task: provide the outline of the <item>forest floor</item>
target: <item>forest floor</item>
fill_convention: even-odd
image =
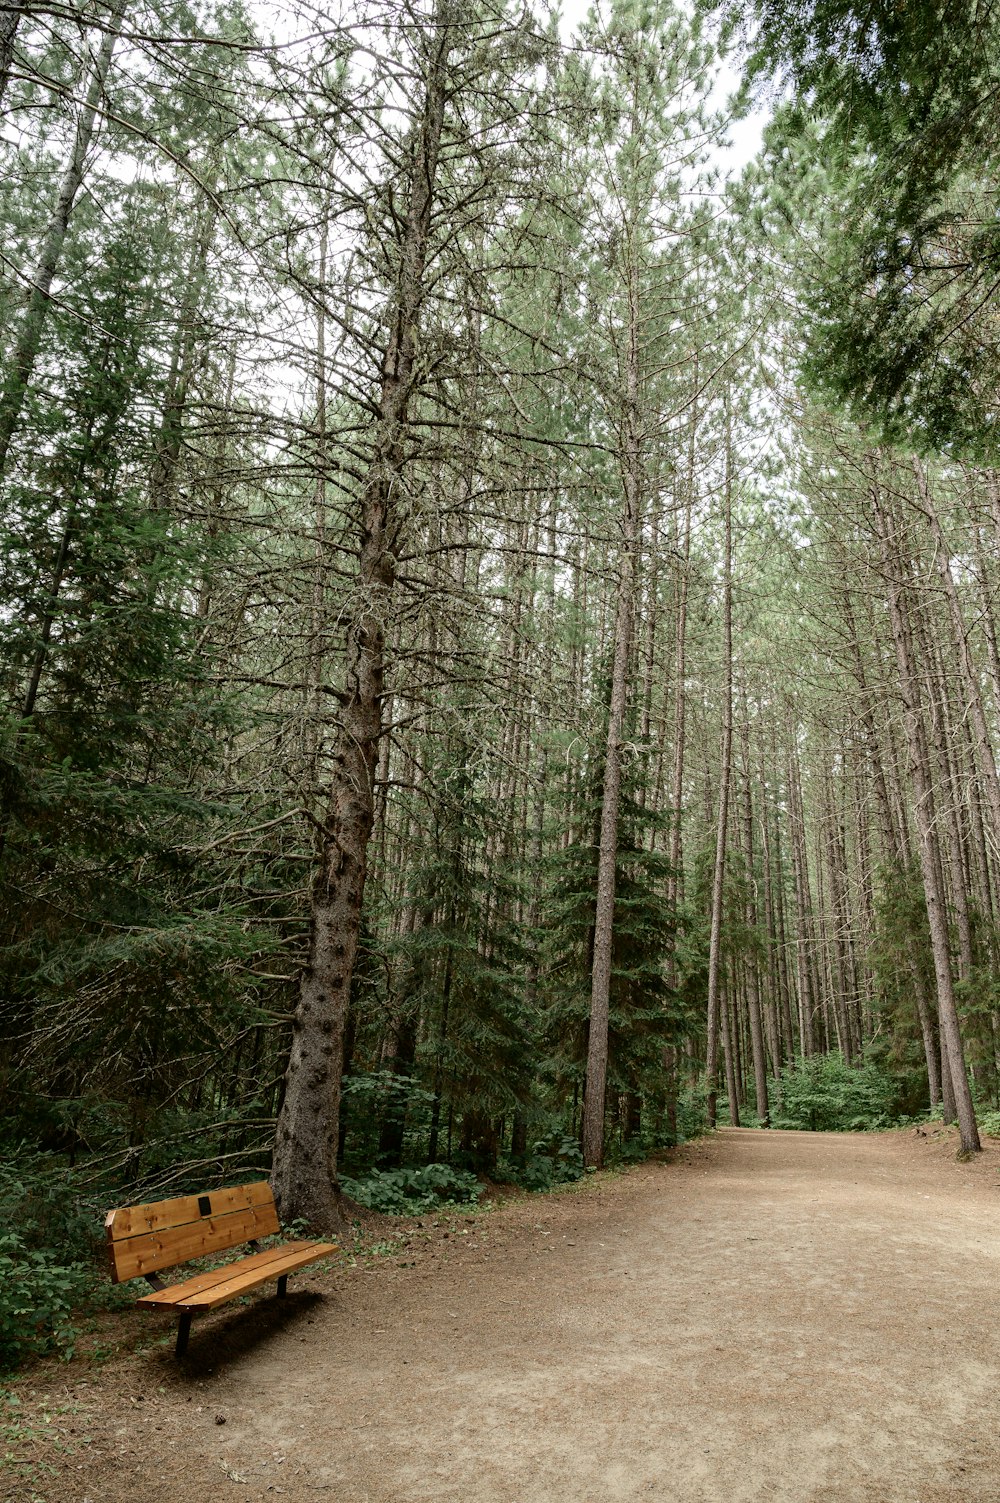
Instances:
[[[16,1384],[19,1420],[5,1431],[12,1458],[0,1476],[0,1497],[19,1503],[279,1503],[620,1503],[996,1503],[1000,1496],[1000,1142],[970,1164],[956,1163],[953,1136],[931,1129],[878,1135],[835,1135],[727,1130],[623,1175],[599,1175],[553,1195],[510,1199],[491,1212],[411,1220],[392,1244],[310,1276],[282,1303],[266,1296],[196,1322],[187,1358],[174,1362],[170,1320],[136,1311],[103,1317],[118,1346],[101,1360],[38,1364]]]

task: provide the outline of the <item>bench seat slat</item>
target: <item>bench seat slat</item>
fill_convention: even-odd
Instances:
[[[149,1308],[165,1308],[194,1312],[208,1310],[262,1284],[317,1261],[339,1250],[335,1244],[308,1242],[293,1243],[242,1259],[223,1268],[140,1298],[139,1306]]]
[[[136,1303],[142,1307],[156,1308],[173,1305],[182,1295],[197,1293],[226,1281],[238,1270],[267,1267],[272,1263],[281,1259],[285,1254],[316,1245],[311,1242],[299,1240],[257,1252],[241,1259],[236,1259],[217,1268],[194,1276],[182,1282],[142,1295]]]
[[[198,1311],[211,1309],[267,1281],[309,1265],[337,1251],[337,1245],[319,1243],[312,1246],[311,1250],[299,1252],[279,1262],[273,1263],[266,1270],[258,1273],[238,1274],[224,1283],[186,1299],[174,1308],[192,1311]]]

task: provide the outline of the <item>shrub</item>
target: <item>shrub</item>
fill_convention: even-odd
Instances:
[[[627,1140],[619,1145],[612,1145],[607,1154],[605,1162],[610,1165],[619,1166],[627,1166],[644,1162],[648,1159],[652,1145],[639,1136]]]
[[[981,1132],[987,1136],[1000,1137],[1000,1110],[991,1110],[978,1112],[978,1124]]]
[[[419,1214],[445,1203],[475,1204],[482,1189],[475,1175],[444,1164],[430,1164],[419,1168],[402,1168],[383,1171],[374,1169],[362,1179],[342,1177],[340,1182],[344,1193],[361,1205],[376,1212],[392,1215],[406,1215]]]
[[[516,1184],[530,1191],[543,1192],[560,1184],[578,1181],[584,1173],[582,1153],[577,1139],[558,1130],[532,1144],[529,1152],[522,1160],[503,1160],[498,1171],[505,1181]]]
[[[71,1355],[76,1333],[70,1319],[73,1306],[82,1300],[92,1282],[91,1272],[80,1263],[62,1264],[53,1253],[27,1247],[16,1231],[0,1232],[0,1371],[10,1371],[29,1355],[42,1353],[56,1347]]]
[[[72,1307],[84,1301],[94,1286],[92,1257],[100,1226],[98,1214],[81,1200],[69,1172],[43,1153],[21,1149],[0,1160],[0,1277],[0,1369],[9,1371],[28,1356],[57,1348],[71,1352],[75,1334],[70,1318]]]
[[[823,1131],[872,1131],[889,1127],[894,1119],[896,1084],[869,1061],[849,1067],[838,1052],[799,1061],[794,1070],[784,1069],[781,1074],[780,1103],[772,1116],[772,1125],[777,1128]]]
[[[341,1122],[344,1139],[343,1161],[346,1169],[363,1180],[368,1166],[385,1160],[380,1157],[380,1141],[383,1129],[390,1124],[395,1126],[398,1139],[396,1148],[407,1156],[418,1157],[426,1143],[435,1099],[433,1093],[420,1087],[412,1077],[386,1070],[346,1075],[343,1080],[341,1104]]]
[[[0,1227],[16,1228],[18,1238],[27,1249],[45,1250],[59,1261],[69,1263],[89,1260],[100,1237],[101,1225],[99,1213],[84,1201],[73,1181],[72,1173],[45,1154],[22,1147],[4,1153],[0,1161]]]
[[[707,1113],[705,1089],[703,1083],[682,1090],[678,1095],[676,1110],[677,1142],[681,1143],[700,1136],[707,1131]]]

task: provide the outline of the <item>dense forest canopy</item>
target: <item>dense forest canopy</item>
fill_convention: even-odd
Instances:
[[[354,0],[335,13],[154,0],[31,1],[0,10],[0,262],[3,730],[0,734],[0,1131],[100,1202],[268,1173],[284,1217],[332,1227],[341,1216],[338,1183],[385,1204],[428,1163],[542,1185],[715,1124],[878,1125],[935,1108],[977,1149],[977,1117],[1000,1108],[999,486],[993,464],[996,413],[995,32],[990,11],[858,10],[844,1],[700,15],[671,0],[607,0],[577,24],[508,0]],[[745,63],[748,95],[775,102],[760,154],[739,176],[720,172],[734,118],[719,73]]]

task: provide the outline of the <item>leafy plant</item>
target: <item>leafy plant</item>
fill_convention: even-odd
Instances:
[[[71,1357],[76,1334],[70,1318],[73,1306],[82,1300],[91,1281],[89,1270],[77,1263],[64,1265],[50,1252],[29,1248],[15,1231],[0,1232],[0,1370],[10,1371],[29,1355],[45,1353],[55,1347]]]
[[[799,1061],[795,1070],[782,1070],[780,1105],[771,1118],[775,1128],[821,1131],[875,1131],[889,1126],[895,1118],[896,1084],[869,1060],[858,1066],[849,1066],[838,1052]]]
[[[475,1175],[441,1163],[433,1163],[419,1168],[402,1168],[383,1171],[373,1169],[364,1179],[341,1178],[341,1185],[345,1193],[359,1204],[371,1210],[390,1215],[407,1215],[418,1214],[447,1202],[473,1204],[479,1199],[481,1187]]]
[[[99,1227],[98,1215],[81,1198],[68,1171],[54,1163],[48,1155],[21,1149],[0,1162],[0,1253],[0,1370],[10,1371],[28,1356],[58,1348],[71,1356],[76,1333],[71,1318],[72,1308],[84,1302],[93,1289],[94,1277],[90,1264]]]
[[[499,1168],[503,1178],[531,1191],[545,1191],[559,1184],[573,1182],[581,1178],[584,1170],[582,1153],[577,1139],[559,1130],[533,1143],[529,1153],[521,1160],[505,1160]]]
[[[89,1260],[101,1232],[98,1213],[82,1199],[73,1181],[72,1174],[46,1154],[29,1150],[23,1146],[6,1152],[0,1160],[0,1226],[16,1229],[16,1235],[27,1250],[44,1250],[57,1260],[67,1264]]]
[[[677,1142],[681,1143],[701,1135],[707,1130],[707,1119],[706,1098],[704,1085],[700,1083],[696,1086],[690,1086],[680,1092],[677,1099],[676,1108]]]

